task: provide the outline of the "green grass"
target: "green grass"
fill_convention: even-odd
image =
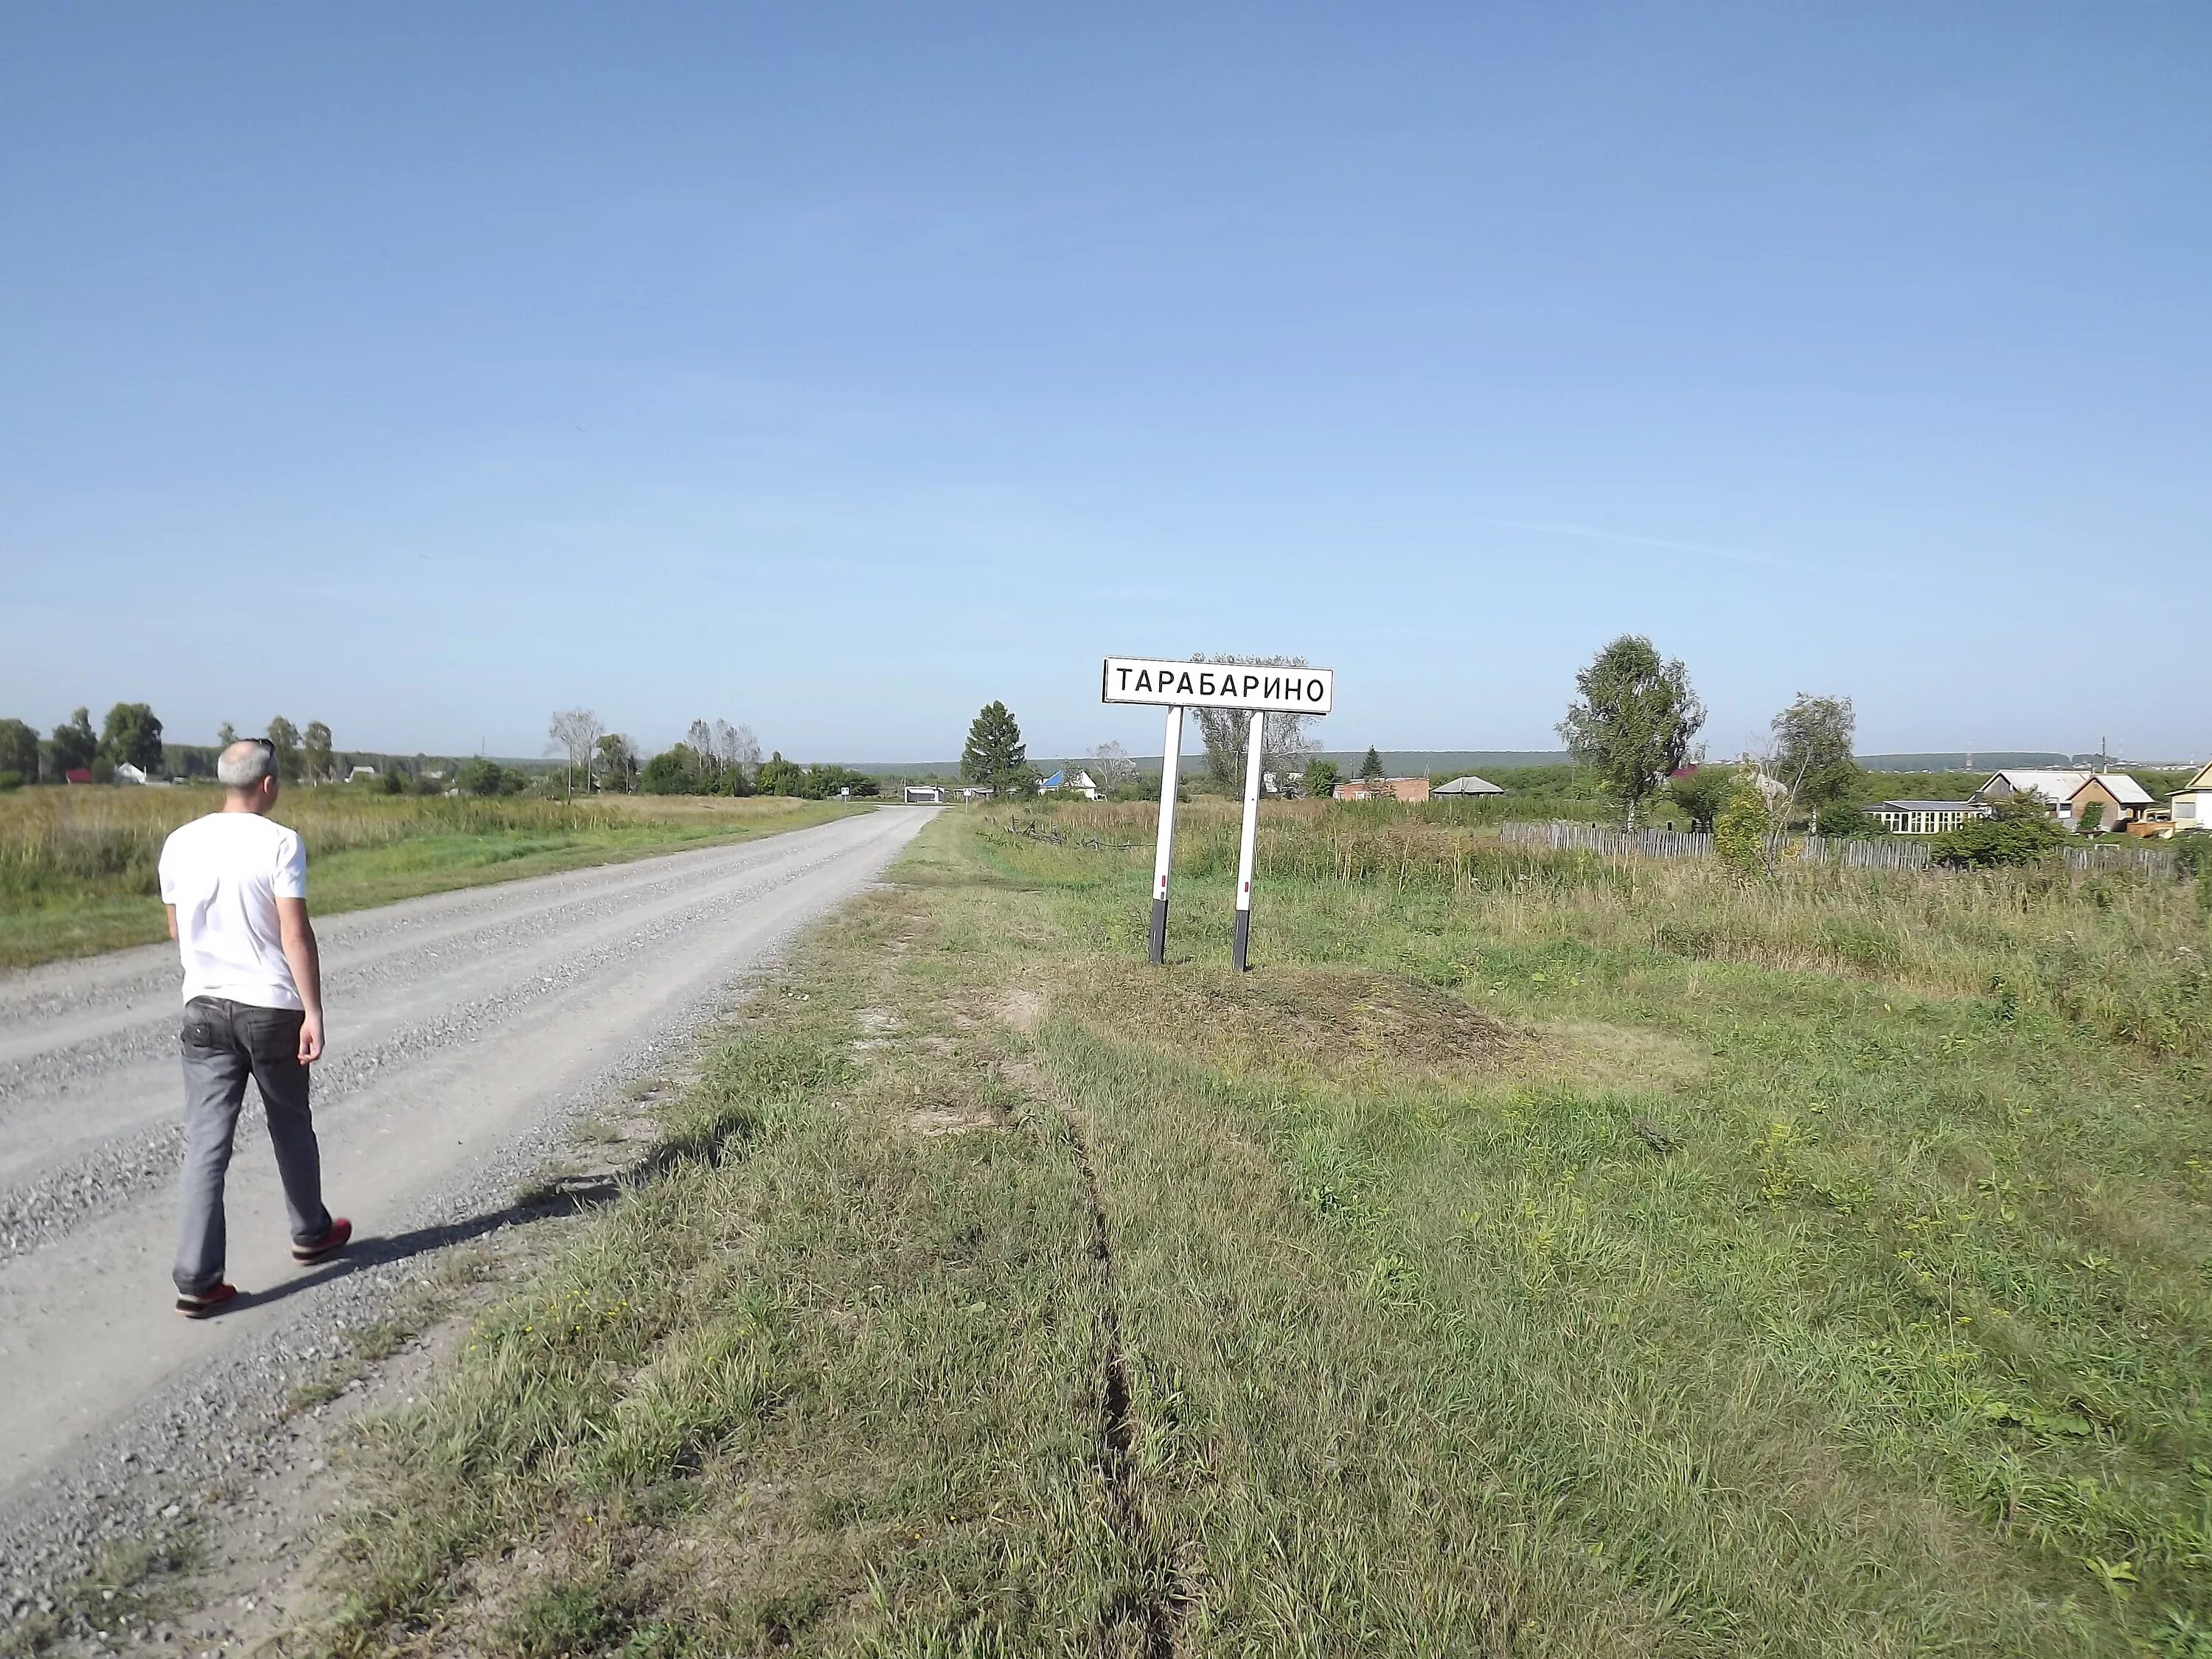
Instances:
[[[939,819],[881,891],[820,931],[668,1118],[654,1176],[590,1223],[577,1246],[490,1319],[431,1399],[378,1427],[338,1621],[299,1638],[331,1651],[934,1654],[2208,1654],[2212,1619],[2212,1185],[2201,910],[2182,886],[1804,872],[1749,889],[1715,870],[1510,852],[1455,831],[1319,807],[1272,814],[1263,837],[1255,975],[1231,975],[1221,823],[1193,811],[1169,969],[1141,963],[1149,839],[1126,808],[1067,809],[1059,844],[976,814]],[[2153,955],[2114,995],[2167,1001],[2166,1025],[2121,1019],[2049,963]]]
[[[774,798],[726,799],[602,797],[571,805],[551,800],[390,798],[337,788],[286,791],[273,817],[300,830],[309,849],[311,908],[325,915],[428,894],[770,834],[825,821],[851,809],[838,804]],[[0,969],[82,956],[166,938],[155,874],[161,842],[176,825],[220,805],[212,789],[44,789],[0,796]]]

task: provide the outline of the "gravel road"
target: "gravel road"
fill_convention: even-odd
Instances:
[[[228,1182],[230,1277],[244,1295],[233,1312],[196,1324],[170,1312],[171,1196],[182,1099],[176,1041],[180,974],[170,945],[0,975],[0,1599],[164,1511],[171,1491],[261,1455],[235,1431],[332,1349],[337,1332],[372,1316],[380,1290],[424,1269],[423,1253],[500,1223],[517,1181],[556,1144],[566,1115],[627,1078],[662,1066],[801,925],[873,882],[932,813],[891,809],[764,839],[421,899],[320,921],[330,1045],[313,1081],[329,1204],[356,1225],[354,1257],[307,1272],[292,1266],[273,1163],[252,1103]]]

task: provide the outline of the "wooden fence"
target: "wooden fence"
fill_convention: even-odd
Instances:
[[[1584,823],[1556,820],[1544,823],[1508,822],[1500,828],[1508,844],[1608,854],[1662,858],[1706,858],[1713,855],[1713,837],[1711,834],[1659,830],[1623,831]],[[1924,870],[1932,866],[1927,842],[1903,837],[1832,837],[1777,835],[1768,836],[1769,853],[1778,862],[1837,864],[1844,867],[1899,871]],[[2179,873],[2174,854],[2166,849],[2099,845],[2061,848],[2064,862],[2074,870],[2094,872],[2130,871],[2172,878]]]

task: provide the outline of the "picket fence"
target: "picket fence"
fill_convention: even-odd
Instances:
[[[1624,831],[1580,822],[1553,821],[1543,823],[1508,822],[1501,826],[1502,837],[1511,845],[1654,858],[1708,858],[1714,854],[1711,834],[1660,830]],[[1899,837],[1832,837],[1773,835],[1768,837],[1769,854],[1779,862],[1834,864],[1845,867],[1895,871],[1924,870],[1932,865],[1927,842]],[[2179,873],[2174,854],[2164,849],[2108,846],[2062,848],[2063,857],[2070,868],[2087,872],[2130,871],[2172,878]]]

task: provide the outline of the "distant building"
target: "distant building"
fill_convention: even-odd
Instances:
[[[908,785],[903,787],[903,800],[905,804],[920,804],[943,805],[945,801],[945,792],[941,785]]]
[[[1503,787],[1481,778],[1469,775],[1456,778],[1435,787],[1432,792],[1433,797],[1467,798],[1504,795],[1506,792]]]
[[[112,781],[118,785],[143,786],[149,781],[149,773],[131,762],[118,763],[113,769]]]
[[[2212,830],[2212,764],[2207,764],[2197,772],[2187,785],[2171,797],[2169,803],[2173,833]]]
[[[2100,832],[2120,831],[2154,804],[2153,798],[2131,775],[2101,772],[2087,778],[2069,798],[2066,816],[2075,827],[2082,823],[2084,810],[2094,802],[2102,806],[2098,826]]]
[[[345,781],[349,782],[374,781],[380,775],[378,769],[374,766],[364,764],[356,764],[350,769]]]
[[[2070,825],[2072,819],[2071,800],[2081,787],[2096,774],[2090,769],[2009,769],[1996,772],[1974,794],[1973,799],[1992,805],[2020,793],[2030,794],[2043,803],[2059,820]]]
[[[1071,774],[1062,768],[1038,784],[1039,793],[1065,793],[1091,800],[1098,799],[1099,791],[1094,780],[1086,771],[1078,770]]]
[[[84,768],[67,769],[64,773],[64,783],[70,785],[90,785],[93,780],[90,769]]]
[[[995,793],[994,787],[985,785],[965,785],[958,787],[956,792],[957,798],[965,804],[992,799]]]
[[[1333,798],[1342,800],[1394,799],[1410,804],[1427,802],[1431,795],[1431,783],[1426,777],[1341,780],[1335,787]]]
[[[1994,808],[1978,800],[1948,801],[1899,799],[1884,801],[1864,810],[1890,833],[1914,835],[1942,834],[1958,828],[1966,819],[1991,817]]]

